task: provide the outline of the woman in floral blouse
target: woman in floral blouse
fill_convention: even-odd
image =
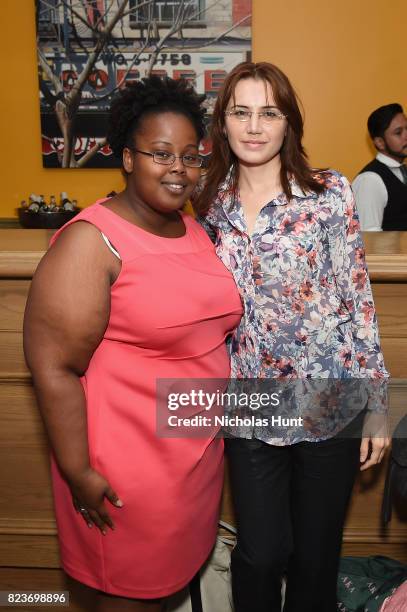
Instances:
[[[346,381],[367,381],[366,402],[362,416],[383,412],[387,377],[379,342],[377,325],[353,195],[347,179],[336,171],[310,169],[302,143],[303,122],[294,90],[284,73],[269,63],[242,63],[229,74],[218,97],[213,116],[213,152],[204,187],[194,206],[203,223],[216,238],[216,252],[233,274],[246,311],[231,341],[232,376],[239,379],[276,379],[293,385],[292,397],[298,397],[298,384],[312,384],[315,380]],[[284,612],[333,612],[337,609],[336,582],[344,519],[358,466],[362,470],[381,461],[389,442],[386,435],[364,425],[362,438],[339,434],[343,412],[337,408],[323,411],[324,425],[313,415],[301,426],[274,432],[272,427],[234,430],[227,444],[238,529],[238,541],[232,556],[233,594],[236,612],[278,612],[281,608],[281,578],[287,576]]]

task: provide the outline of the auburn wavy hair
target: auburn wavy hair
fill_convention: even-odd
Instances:
[[[324,189],[324,183],[318,175],[321,170],[311,169],[305,150],[302,144],[303,132],[303,120],[299,106],[299,101],[294,89],[286,75],[275,65],[265,62],[256,63],[244,62],[236,66],[228,75],[219,94],[215,105],[210,133],[212,141],[212,152],[202,191],[194,200],[193,206],[198,215],[205,215],[216,196],[219,188],[231,170],[231,181],[228,188],[236,193],[239,177],[239,167],[238,160],[231,149],[225,134],[225,114],[230,98],[234,99],[235,88],[239,81],[250,78],[263,81],[271,86],[275,102],[279,109],[287,117],[287,131],[280,154],[281,160],[281,184],[284,192],[289,200],[292,196],[289,180],[291,176],[303,190],[321,193]]]

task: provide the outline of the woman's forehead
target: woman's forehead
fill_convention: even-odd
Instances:
[[[195,127],[190,118],[182,113],[178,113],[171,111],[162,111],[164,112],[148,113],[142,116],[137,128],[133,133],[133,138],[138,137],[151,140],[174,141],[178,141],[182,138],[195,143],[198,138]]]
[[[234,105],[251,106],[275,106],[275,100],[272,88],[270,83],[262,79],[248,78],[246,79],[242,79],[237,83],[231,96],[231,100]]]

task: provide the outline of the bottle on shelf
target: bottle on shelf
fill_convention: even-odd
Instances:
[[[35,195],[37,194],[32,193],[29,197],[29,201],[28,210],[32,212],[38,212],[40,208],[39,200],[39,196]]]
[[[69,199],[66,192],[61,192],[61,208],[66,211],[72,211],[74,210],[74,206],[72,202]]]
[[[50,198],[49,206],[49,210],[52,212],[57,212],[59,209],[55,196],[56,195],[51,195]]]
[[[40,212],[49,212],[49,209],[47,204],[46,203],[44,196],[42,194],[39,196],[39,200]]]

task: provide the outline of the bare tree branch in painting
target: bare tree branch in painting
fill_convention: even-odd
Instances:
[[[54,74],[45,57],[41,50],[38,47],[38,56],[41,66],[48,78],[51,82],[55,90],[55,94],[57,95],[63,92],[62,84],[58,77]]]
[[[76,167],[80,168],[85,166],[89,161],[89,160],[93,158],[95,154],[107,144],[107,140],[108,139],[104,138],[98,142],[93,148],[88,151],[77,161],[76,162],[75,167]]]
[[[74,138],[74,122],[81,100],[83,88],[93,69],[115,26],[122,17],[129,0],[121,0],[116,11],[103,27],[100,19],[98,30],[66,0],[61,0],[61,4],[71,11],[74,16],[91,29],[97,40],[96,44],[88,56],[86,64],[82,71],[77,78],[69,92],[65,93],[60,79],[54,74],[43,53],[38,48],[38,55],[41,66],[54,89],[56,94],[55,113],[64,141],[64,149],[62,159],[62,167],[76,167],[77,163],[73,154]],[[137,7],[150,5],[155,0],[146,0]],[[144,45],[139,52],[145,49]]]

